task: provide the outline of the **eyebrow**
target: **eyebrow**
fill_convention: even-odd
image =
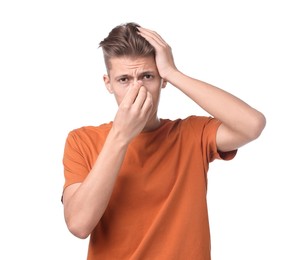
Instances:
[[[150,74],[151,75],[155,75],[155,72],[153,71],[145,71],[141,73],[136,76],[138,77]],[[123,75],[116,76],[115,79],[117,80],[123,78],[129,78],[132,76],[128,74],[121,74]]]

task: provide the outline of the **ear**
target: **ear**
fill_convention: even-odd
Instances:
[[[167,81],[163,79],[162,80],[161,87],[164,88],[166,87],[167,83]]]
[[[109,76],[105,74],[103,77],[104,82],[106,87],[108,91],[112,94],[114,93],[113,89],[111,85]]]

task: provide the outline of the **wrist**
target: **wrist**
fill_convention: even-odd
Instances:
[[[132,141],[129,138],[125,137],[125,136],[122,132],[118,130],[114,127],[112,127],[107,138],[108,139],[116,145],[121,147],[126,148],[129,144]]]
[[[182,74],[179,70],[175,69],[171,69],[173,70],[170,70],[166,77],[163,79],[170,83],[174,86],[177,87],[178,81],[179,83],[182,77],[183,79],[183,72]]]

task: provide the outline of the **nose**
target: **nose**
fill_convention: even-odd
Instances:
[[[132,81],[131,82],[130,84],[132,85],[145,86],[142,80],[137,79]]]
[[[142,80],[136,80],[136,84],[140,84],[138,85],[143,86],[144,85]]]

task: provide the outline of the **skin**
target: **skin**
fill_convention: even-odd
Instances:
[[[143,105],[152,105],[150,112],[148,114],[148,119],[145,123],[144,127],[141,131],[151,131],[158,127],[160,122],[159,118],[157,116],[157,112],[160,94],[161,89],[166,86],[166,82],[160,76],[155,61],[154,57],[140,57],[136,58],[124,57],[119,58],[114,58],[109,61],[112,65],[109,71],[109,75],[104,75],[104,80],[106,87],[110,93],[114,94],[117,104],[121,109],[124,105],[128,107],[131,103],[122,102],[125,98],[126,94],[130,95],[131,88],[138,92],[136,97],[140,99],[140,107],[142,102],[148,102]],[[127,121],[125,115],[121,116],[119,112],[114,123],[118,124],[123,118],[127,124]],[[136,135],[137,134],[133,134],[132,138]],[[133,122],[129,122],[130,125]]]
[[[142,131],[151,131],[159,127],[160,122],[157,113],[161,88],[165,87],[168,82],[185,94],[211,115],[222,122],[217,132],[216,141],[218,150],[223,152],[236,149],[256,139],[264,129],[266,122],[264,115],[235,96],[207,83],[190,77],[182,73],[176,68],[170,46],[156,32],[143,28],[139,28],[139,34],[154,46],[156,53],[156,57],[141,57],[132,59],[128,57],[116,58],[111,59],[111,67],[108,75],[104,75],[104,82],[109,92],[113,94],[119,107],[112,126],[105,143],[91,171],[83,182],[71,185],[64,190],[63,200],[65,220],[70,231],[76,236],[82,238],[88,237],[103,215],[108,203],[128,146],[132,139]]]

